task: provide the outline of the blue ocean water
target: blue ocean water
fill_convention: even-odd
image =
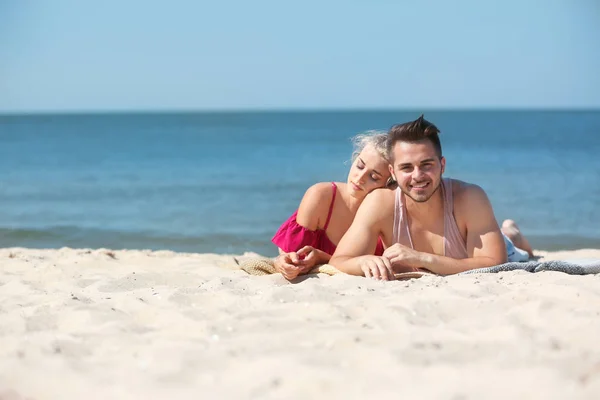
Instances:
[[[387,111],[277,112],[0,116],[0,247],[85,247],[169,249],[178,251],[232,253],[252,251],[267,255],[276,254],[270,239],[279,225],[295,210],[305,190],[316,181],[345,180],[351,154],[350,137],[367,129],[388,129],[392,124],[415,119],[420,113]],[[515,218],[537,249],[600,247],[600,111],[577,112],[533,111],[459,111],[455,112],[427,112],[425,116],[439,127],[447,166],[446,175],[478,184],[488,192],[498,220]]]

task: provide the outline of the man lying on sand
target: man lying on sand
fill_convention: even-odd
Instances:
[[[378,189],[369,194],[362,203],[350,228],[342,238],[329,263],[345,273],[387,280],[394,278],[394,273],[425,270],[442,275],[453,274],[468,270],[501,264],[507,262],[507,251],[503,237],[486,194],[479,186],[456,180],[442,177],[447,162],[442,153],[438,127],[421,117],[414,121],[393,126],[389,131],[388,152],[392,163],[389,168],[398,185],[397,190]],[[383,239],[386,249],[382,256],[373,255],[379,236]]]

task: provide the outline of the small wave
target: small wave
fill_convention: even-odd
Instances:
[[[160,250],[169,250],[187,252],[227,254],[241,254],[247,251],[251,251],[266,255],[275,255],[275,247],[270,241],[270,237],[263,234],[250,235],[246,234],[211,234],[196,236],[192,236],[161,234],[160,232],[140,232],[94,229],[70,226],[61,226],[57,227],[35,228],[0,228],[0,247],[49,248],[60,248],[64,247],[79,248],[141,249]]]

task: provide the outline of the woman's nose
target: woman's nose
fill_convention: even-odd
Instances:
[[[365,170],[361,170],[358,176],[360,184],[361,183],[363,183],[367,174],[367,171]]]

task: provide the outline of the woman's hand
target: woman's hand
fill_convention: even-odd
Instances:
[[[322,251],[311,246],[305,246],[296,252],[298,258],[297,265],[302,266],[302,273],[307,273],[311,270],[316,266],[328,262],[330,258],[328,254]]]
[[[329,260],[330,256],[326,253],[311,246],[305,246],[296,252],[282,253],[275,260],[275,269],[279,272],[288,280],[293,280],[299,275],[308,273],[311,270],[317,265],[325,263]]]
[[[286,280],[292,280],[296,278],[303,270],[302,266],[298,265],[293,261],[298,259],[296,252],[291,252],[289,253],[283,253],[276,257],[274,263],[276,271],[283,275]]]

